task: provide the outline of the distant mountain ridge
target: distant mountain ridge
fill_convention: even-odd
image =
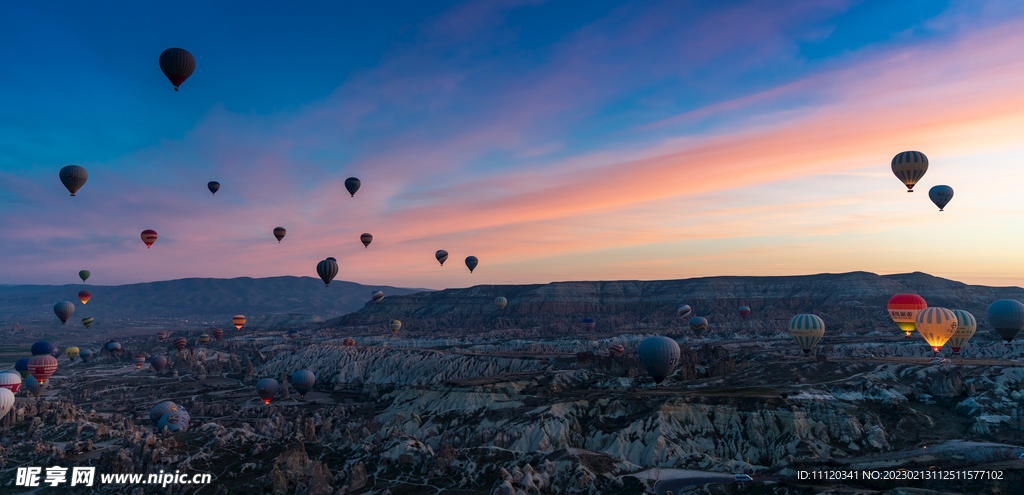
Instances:
[[[250,324],[258,325],[261,320],[270,324],[307,323],[339,316],[360,309],[373,291],[382,290],[386,296],[405,295],[426,290],[361,284],[336,280],[327,287],[318,278],[284,276],[264,278],[243,277],[230,279],[194,278],[114,286],[100,286],[85,284],[51,285],[0,285],[0,325],[9,326],[16,322],[30,326],[44,326],[61,325],[51,309],[57,301],[71,301],[77,308],[68,324],[81,325],[81,317],[92,316],[97,320],[93,329],[105,326],[116,327],[169,321],[198,325],[229,326],[233,314],[244,314],[250,318]],[[89,290],[93,298],[84,306],[77,298],[79,290]]]

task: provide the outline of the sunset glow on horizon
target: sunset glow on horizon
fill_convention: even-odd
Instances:
[[[1021,184],[1024,173],[1024,7],[1013,2],[887,2],[747,3],[723,6],[670,2],[600,3],[495,1],[350,7],[327,4],[300,13],[258,5],[239,15],[230,8],[195,4],[165,16],[151,7],[125,3],[116,14],[73,4],[58,6],[12,5],[0,25],[0,43],[16,47],[0,76],[0,218],[5,228],[0,284],[78,284],[78,270],[91,270],[90,284],[110,285],[194,277],[316,276],[316,263],[331,255],[339,261],[338,281],[429,288],[582,280],[657,280],[723,275],[796,275],[864,271],[886,274],[919,271],[972,284],[1024,286]],[[196,57],[196,71],[175,93],[156,62],[167,47],[183,47]],[[931,166],[910,195],[890,170],[892,156],[907,149],[926,153]],[[86,167],[90,178],[72,199],[56,175],[68,163]],[[942,213],[928,198],[929,187],[951,185],[956,194]],[[138,237],[145,228],[160,233],[151,250]],[[354,198],[343,187],[350,175],[363,181]],[[481,260],[472,275],[462,262],[470,254]],[[443,268],[433,258],[438,248],[451,253]],[[271,233],[279,225],[288,231],[280,244]],[[374,235],[368,249],[358,239],[365,231]],[[222,184],[214,196],[205,187],[209,180]]]

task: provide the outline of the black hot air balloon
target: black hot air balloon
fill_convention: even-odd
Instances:
[[[273,229],[273,234],[277,239],[280,243],[283,238],[286,234],[286,229],[282,227],[277,227]]]
[[[174,86],[175,91],[178,91],[178,87],[192,74],[195,68],[195,60],[192,54],[185,49],[177,48],[169,48],[162,52],[159,58],[159,64],[162,71]]]
[[[472,273],[474,269],[478,266],[478,261],[477,257],[473,256],[470,256],[465,259],[465,263],[466,265],[469,269],[471,273]]]
[[[351,177],[345,180],[345,187],[352,197],[354,197],[354,194],[357,192],[361,185],[359,178]]]
[[[208,188],[212,194],[214,194],[219,190],[220,186],[219,182],[214,181],[210,181],[209,183],[208,181]]]
[[[325,287],[329,286],[329,282],[337,275],[339,268],[337,262],[331,259],[326,259],[318,263],[317,268],[317,273],[325,283]]]
[[[86,182],[88,178],[88,173],[83,167],[76,165],[69,165],[62,168],[59,173],[60,180],[70,193],[70,196],[75,196],[75,194]]]

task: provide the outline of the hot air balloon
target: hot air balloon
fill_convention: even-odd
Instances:
[[[168,48],[162,52],[159,58],[159,62],[160,68],[173,85],[175,91],[178,91],[178,87],[192,74],[195,68],[195,60],[192,54],[186,50],[181,48]]]
[[[443,267],[443,263],[447,260],[448,256],[448,252],[445,250],[439,250],[435,253],[435,257],[440,263]]]
[[[84,282],[90,277],[91,273],[90,271],[86,270],[81,270],[79,273],[80,279]]]
[[[256,385],[257,392],[265,404],[269,404],[278,391],[279,385],[275,379],[269,378],[259,379]]]
[[[86,182],[88,178],[88,173],[84,168],[77,165],[69,165],[62,168],[59,173],[60,180],[70,193],[70,196],[75,196],[75,194]]]
[[[919,334],[924,338],[937,354],[956,331],[958,324],[958,320],[955,314],[951,311],[947,309],[938,307],[930,307],[918,312],[916,319],[916,328]]]
[[[83,362],[89,362],[93,356],[93,352],[91,350],[87,349],[82,349],[79,354],[79,355]]]
[[[738,313],[744,320],[748,317],[751,312],[750,308],[746,306],[742,306],[738,308]]]
[[[677,315],[684,318],[690,317],[692,313],[692,308],[688,305],[685,304],[677,308]]]
[[[504,297],[499,296],[495,300],[495,305],[498,310],[501,311],[506,307],[507,303],[507,299]]]
[[[695,333],[699,339],[707,329],[708,323],[707,319],[703,317],[694,317],[689,320],[689,326],[691,330]]]
[[[360,180],[354,177],[351,177],[345,180],[345,187],[352,197],[354,197],[354,195],[358,190],[360,188],[361,184]]]
[[[38,341],[31,346],[31,353],[33,356],[46,355],[52,355],[56,347],[51,343],[47,341]]]
[[[56,316],[61,320],[62,324],[66,324],[67,319],[72,316],[75,310],[74,305],[70,302],[62,301],[55,304],[53,310]]]
[[[56,348],[55,348],[53,352],[51,354],[53,357],[59,359],[63,354],[63,352]]]
[[[209,182],[208,183],[208,188],[212,194],[214,194],[218,191],[220,187],[220,183],[215,181],[211,181]]]
[[[916,317],[919,311],[927,308],[927,304],[923,298],[915,294],[897,294],[890,299],[888,303],[888,311],[891,317],[898,327],[905,332],[906,338],[910,338],[916,324]]]
[[[154,424],[158,423],[161,418],[168,413],[173,412],[180,412],[181,408],[176,404],[171,401],[163,401],[157,405],[151,410],[149,415],[151,420]]]
[[[315,375],[311,372],[307,370],[300,370],[293,373],[291,377],[291,384],[299,393],[301,398],[313,388],[315,381]]]
[[[273,229],[273,234],[276,239],[280,242],[285,236],[287,232],[285,228],[281,227],[277,227]]]
[[[240,330],[245,323],[247,318],[243,315],[238,314],[240,315],[235,315],[233,318],[233,323],[237,330]]]
[[[953,198],[953,190],[950,186],[944,185],[938,185],[932,187],[929,191],[929,197],[935,205],[939,207],[940,211],[944,211],[944,206]]]
[[[329,286],[329,282],[338,274],[338,264],[330,259],[326,259],[318,263],[317,268],[317,273],[325,283],[325,287]]]
[[[351,338],[345,338],[343,341],[343,345],[346,346],[355,346],[355,340]]]
[[[593,331],[596,325],[596,320],[591,317],[587,317],[582,320],[581,324],[583,328],[589,332]]]
[[[92,317],[84,317],[83,319],[82,317],[82,322],[85,327],[88,328],[94,323],[94,318]]]
[[[624,355],[624,346],[616,344],[609,347],[608,352],[610,356],[616,356],[616,357]]]
[[[641,363],[645,368],[656,384],[660,384],[664,379],[670,375],[679,361],[680,351],[678,344],[670,338],[661,336],[655,336],[644,339],[639,346],[638,353]]]
[[[213,328],[210,330],[210,334],[215,338],[213,339],[219,340],[222,338],[223,334],[223,330],[219,328]]]
[[[28,367],[30,374],[38,380],[40,384],[45,384],[47,379],[55,372],[58,366],[57,360],[51,355],[38,355],[33,357],[29,360]]]
[[[158,236],[156,231],[147,229],[142,232],[140,236],[143,241],[146,245],[148,250],[156,240]]]
[[[465,264],[469,269],[471,273],[472,273],[475,268],[477,267],[478,263],[478,259],[474,256],[468,256],[465,260]]]
[[[810,314],[800,314],[795,316],[789,321],[788,328],[790,334],[806,355],[809,355],[811,350],[819,343],[823,336],[825,331],[825,327],[824,323],[818,316]]]
[[[37,397],[41,395],[45,390],[45,385],[38,380],[33,376],[29,376],[25,381],[25,386],[27,390],[28,394]]]
[[[186,348],[187,344],[187,339],[183,337],[179,337],[173,341],[173,345],[179,354]]]
[[[294,339],[293,340],[297,338],[299,334],[298,330],[294,329],[290,329],[289,331],[288,329],[287,335],[290,339]]]
[[[372,242],[373,238],[372,234],[367,233],[363,233],[360,237],[360,241],[364,244],[364,248],[368,248],[368,245]]]
[[[180,412],[169,412],[160,418],[157,424],[157,432],[162,431],[166,428],[171,433],[181,433],[188,430],[188,422],[185,415]]]
[[[163,331],[159,331],[156,335],[158,339],[158,342],[162,342],[164,341],[168,334],[167,333]]]
[[[71,362],[80,355],[80,349],[77,347],[69,347],[65,349],[65,353]]]
[[[989,306],[987,312],[989,323],[999,334],[1006,342],[1007,346],[1024,327],[1024,304],[1015,300],[1003,299],[994,302]]]
[[[4,372],[0,373],[0,388],[8,390],[15,394],[19,391],[23,383],[23,379],[18,372],[8,370]]]
[[[906,151],[898,154],[893,158],[891,166],[894,174],[907,186],[908,192],[913,192],[913,187],[923,176],[928,168],[928,158],[922,153],[914,151]]]
[[[78,296],[83,305],[87,304],[87,303],[91,298],[91,292],[90,292],[86,290],[83,290],[78,293]]]
[[[382,291],[378,290],[379,291],[374,291],[371,295],[371,297],[372,301],[376,303],[375,304],[379,305],[380,301],[384,298],[384,294]]]
[[[956,356],[960,356],[960,350],[974,334],[977,328],[977,323],[975,317],[969,312],[962,310],[953,310],[953,314],[957,317],[957,328],[953,335],[949,340],[948,343]]]
[[[116,341],[111,341],[106,344],[106,349],[112,353],[120,352],[122,349],[122,347],[120,343]]]
[[[140,369],[145,362],[145,356],[141,355],[134,355],[132,359],[133,359],[133,363],[136,365],[137,369]]]
[[[159,372],[167,365],[168,361],[166,357],[162,356],[155,356],[151,358],[151,367],[154,371]]]
[[[14,369],[19,372],[23,379],[24,379],[31,375],[28,369],[28,364],[31,358],[22,358],[16,361]]]
[[[199,340],[200,345],[206,345],[210,342],[210,338],[211,339],[209,335],[204,333],[204,334],[200,335]]]
[[[397,320],[392,320],[390,323],[390,327],[393,332],[393,334],[397,334],[402,325],[401,321]]]
[[[15,397],[13,392],[5,388],[0,388],[0,420],[12,409],[15,402]]]

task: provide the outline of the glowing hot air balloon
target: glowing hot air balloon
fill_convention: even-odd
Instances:
[[[159,62],[160,68],[173,85],[175,91],[178,91],[179,86],[189,77],[191,76],[195,68],[195,60],[192,54],[186,50],[181,48],[168,48],[162,52],[159,58]]]
[[[315,375],[311,372],[307,370],[300,370],[293,373],[291,377],[291,384],[299,393],[301,398],[313,388],[315,381]]]
[[[39,397],[45,390],[45,385],[43,384],[33,376],[29,376],[25,381],[25,386],[29,394],[35,397]]]
[[[989,323],[999,334],[1004,339],[1008,345],[1024,327],[1024,304],[1015,300],[1004,299],[993,302],[988,308],[987,312]]]
[[[60,320],[62,324],[66,324],[67,319],[71,317],[75,310],[74,305],[70,302],[62,301],[55,304],[53,310],[55,314]]]
[[[361,185],[359,178],[351,177],[345,180],[345,187],[352,197],[354,197],[354,194],[357,192]]]
[[[168,334],[167,333],[163,331],[159,331],[156,335],[158,339],[158,342],[162,342],[164,341]]]
[[[916,324],[916,317],[919,311],[927,308],[926,300],[915,294],[897,294],[890,299],[887,306],[889,314],[898,327],[905,332],[906,338],[910,338]]]
[[[90,277],[91,273],[90,271],[86,270],[81,270],[79,273],[80,279],[84,282]]]
[[[645,368],[656,384],[660,384],[664,379],[670,375],[680,359],[680,350],[678,344],[670,338],[661,336],[644,338],[639,347],[638,352],[641,363]]]
[[[143,241],[146,245],[148,250],[156,240],[158,236],[156,231],[147,229],[142,232],[140,236]]]
[[[220,183],[215,181],[212,181],[208,182],[208,188],[213,195],[218,191],[220,187]]]
[[[502,311],[507,304],[507,299],[504,297],[499,296],[495,300],[495,305],[499,311]]]
[[[281,227],[277,227],[273,229],[273,234],[276,239],[280,242],[285,236],[287,232],[285,228]]]
[[[689,320],[689,326],[691,330],[695,333],[699,339],[708,328],[708,322],[706,318],[702,317],[694,317]]]
[[[938,307],[931,307],[923,310],[919,311],[916,317],[916,328],[920,335],[924,338],[937,354],[946,343],[954,334],[958,325],[958,320],[955,314],[951,311],[947,309]]]
[[[384,298],[384,294],[382,291],[378,290],[379,291],[375,291],[371,294],[371,298],[374,303],[375,301],[375,305],[379,305],[380,301]]]
[[[975,333],[977,328],[977,322],[975,317],[969,312],[962,310],[953,310],[954,315],[957,317],[957,328],[953,335],[948,341],[948,345],[952,348],[954,355],[959,356],[961,349]]]
[[[265,378],[257,381],[256,388],[257,392],[265,404],[269,404],[278,391],[279,385],[275,379],[269,378]]]
[[[789,332],[798,345],[803,351],[805,355],[809,355],[811,350],[820,342],[825,332],[825,324],[818,316],[810,314],[800,314],[793,317],[790,321],[788,325]]]
[[[317,268],[317,273],[325,283],[325,287],[328,287],[330,282],[337,274],[339,269],[337,262],[330,259],[326,259],[318,263]]]
[[[692,308],[688,305],[685,304],[677,308],[677,315],[684,318],[689,318],[692,313]]]
[[[236,328],[236,329],[240,330],[245,323],[247,318],[243,315],[235,315],[233,318],[233,323]]]
[[[470,269],[471,274],[475,268],[476,268],[478,264],[478,259],[474,256],[470,256],[466,258],[465,262],[466,266]]]
[[[28,364],[28,369],[31,375],[41,384],[45,384],[47,379],[55,372],[58,366],[57,359],[50,355],[39,355],[31,358]]]
[[[78,293],[78,296],[83,305],[87,304],[87,303],[91,298],[91,292],[90,292],[86,290],[83,290]]]
[[[439,261],[443,267],[443,263],[447,260],[448,256],[448,252],[445,250],[438,250],[435,254],[436,259]]]
[[[953,196],[953,190],[950,186],[944,185],[938,185],[933,187],[929,191],[929,197],[935,205],[939,207],[940,211],[944,211],[944,206],[949,203]]]
[[[907,186],[908,192],[913,192],[914,185],[921,179],[928,169],[928,159],[924,154],[916,151],[906,151],[898,154],[893,158],[891,166],[893,173]]]
[[[134,355],[133,358],[133,362],[136,366],[139,370],[141,367],[145,362],[145,356],[141,355]]]
[[[360,241],[364,244],[364,248],[368,248],[368,245],[372,242],[373,238],[372,234],[367,233],[363,233],[360,237]]]
[[[393,332],[393,334],[397,334],[402,325],[401,321],[400,321],[396,319],[396,320],[391,321],[390,326],[390,327]]]
[[[62,168],[59,173],[60,180],[70,193],[70,196],[75,196],[75,194],[86,182],[88,178],[88,173],[84,168],[77,165],[69,165]]]

